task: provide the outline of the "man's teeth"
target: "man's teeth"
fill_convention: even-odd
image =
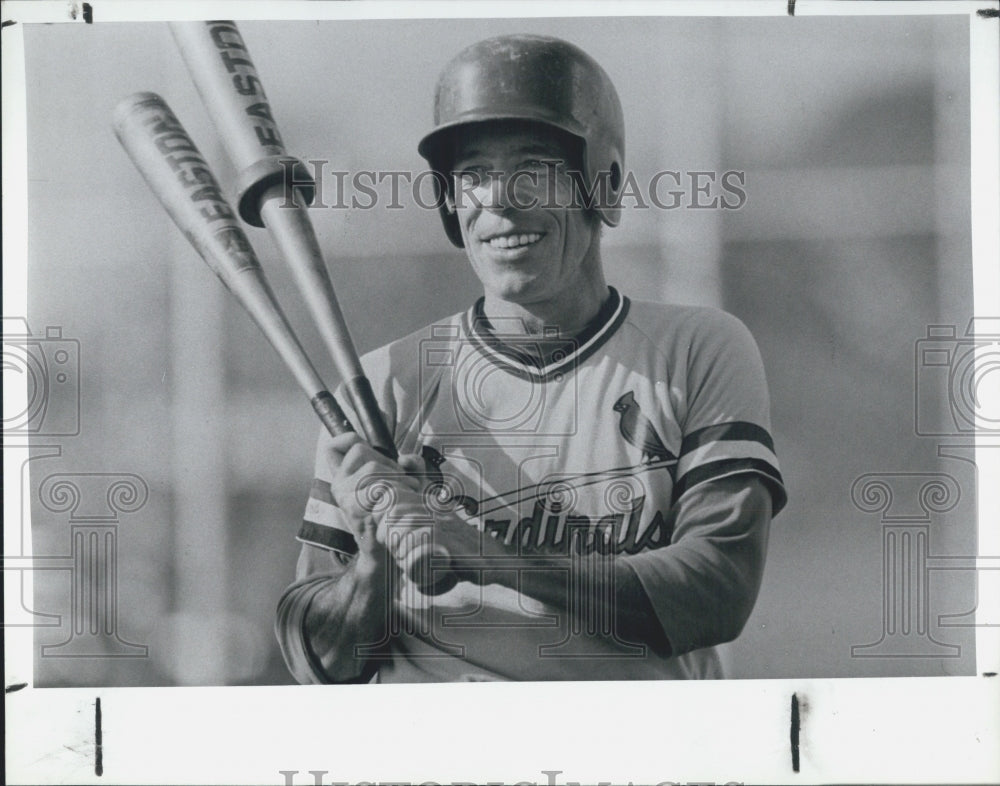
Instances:
[[[542,235],[538,233],[526,233],[518,235],[508,235],[495,237],[489,240],[489,244],[495,248],[502,248],[509,249],[531,244],[538,241]]]

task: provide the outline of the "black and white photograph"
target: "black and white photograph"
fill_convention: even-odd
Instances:
[[[810,3],[712,4],[612,11],[568,4],[440,4],[320,3],[220,4],[129,10],[100,3],[45,3],[47,18],[34,22],[27,3],[4,6],[4,80],[23,78],[23,94],[4,101],[4,351],[5,621],[8,721],[32,715],[31,732],[8,738],[9,782],[459,782],[868,782],[997,779],[996,671],[1000,657],[1000,540],[995,525],[1000,409],[997,183],[997,17],[964,3],[927,3],[927,14],[858,2],[861,10],[808,14]],[[907,737],[893,724],[897,763],[831,752],[866,728],[865,699],[907,721],[896,694],[940,716]],[[441,764],[432,742],[475,738],[496,713],[518,737],[547,734],[546,712],[568,719],[543,770],[533,743]],[[218,753],[206,768],[182,757],[142,768],[140,733],[192,736],[234,717],[261,724],[261,739],[234,742],[236,725],[193,748]],[[751,757],[693,741],[716,711],[728,731],[750,726]],[[376,708],[390,708],[416,758],[368,757],[364,746],[398,735],[377,724]],[[622,722],[652,727],[641,732],[634,769],[620,750]],[[963,760],[926,767],[924,736]],[[300,751],[328,736],[341,742],[309,759]],[[43,731],[63,701],[73,715]]]

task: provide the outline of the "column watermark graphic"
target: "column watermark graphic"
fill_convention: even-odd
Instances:
[[[118,629],[118,589],[118,527],[121,514],[138,512],[148,500],[148,487],[143,479],[133,474],[99,473],[59,474],[48,476],[40,486],[40,502],[48,511],[68,514],[71,554],[51,561],[68,561],[71,574],[71,626],[69,638],[55,645],[41,647],[41,657],[147,657],[148,647],[123,640]]]
[[[953,510],[961,496],[959,484],[951,476],[941,473],[873,473],[862,476],[855,481],[851,491],[852,502],[862,512],[878,514],[882,532],[882,633],[877,642],[851,646],[852,657],[901,657],[959,657],[961,647],[935,640],[930,630],[929,575],[928,560],[931,516]]]

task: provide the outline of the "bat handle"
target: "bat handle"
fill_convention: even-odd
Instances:
[[[398,461],[398,452],[385,424],[379,413],[370,384],[366,378],[362,377],[345,384],[353,402],[365,402],[366,406],[358,406],[358,415],[363,434],[372,434],[373,438],[370,442],[374,448],[393,461]],[[312,406],[331,436],[354,432],[353,427],[334,397],[327,390],[322,390],[311,399]]]
[[[354,405],[359,421],[359,428],[362,433],[368,436],[369,441],[375,449],[394,461],[398,460],[398,453],[393,439],[383,418],[369,381],[365,375],[351,379],[345,380],[344,384],[350,400]]]
[[[459,580],[450,566],[450,555],[444,547],[430,542],[433,534],[429,528],[425,528],[422,532],[411,533],[415,536],[420,537],[422,541],[409,550],[403,560],[402,568],[408,579],[416,585],[420,592],[426,595],[439,595],[452,589]]]
[[[337,436],[355,431],[332,394],[325,390],[322,390],[310,399],[315,411],[331,436]]]

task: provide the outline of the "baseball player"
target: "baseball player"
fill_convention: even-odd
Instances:
[[[314,480],[299,538],[303,543],[295,580],[280,600],[275,629],[288,667],[299,682],[707,678],[723,676],[715,646],[738,636],[751,612],[760,586],[770,520],[784,505],[785,493],[769,430],[768,394],[758,347],[738,319],[717,310],[639,302],[607,285],[600,256],[602,226],[616,226],[624,171],[624,125],[619,98],[605,71],[581,49],[559,39],[522,35],[496,38],[469,46],[447,65],[436,87],[435,128],[419,142],[419,151],[440,176],[441,217],[449,240],[464,250],[483,287],[483,296],[463,312],[366,355],[363,362],[400,455],[398,463],[380,455],[354,434],[319,437]],[[417,544],[430,542],[449,558],[436,560],[433,581],[414,585],[403,568]]]

